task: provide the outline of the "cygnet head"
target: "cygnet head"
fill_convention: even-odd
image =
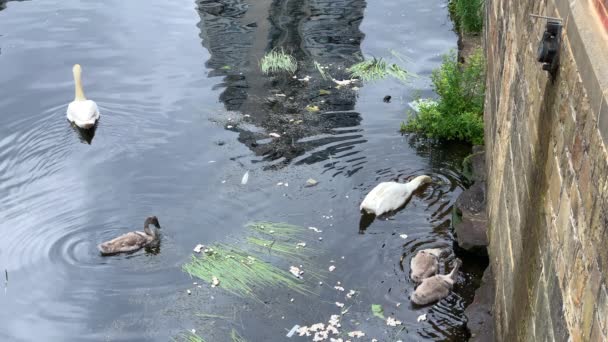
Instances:
[[[144,224],[146,227],[152,224],[158,228],[162,228],[161,227],[158,220],[156,216],[149,216],[151,217],[147,217]]]

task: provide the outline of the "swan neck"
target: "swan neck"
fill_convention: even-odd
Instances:
[[[144,228],[144,232],[148,235],[153,237],[154,239],[156,236],[156,229],[152,228],[150,228],[148,223],[146,223]]]
[[[82,86],[81,75],[81,68],[79,65],[75,65],[73,69],[73,74],[75,86],[75,101],[85,101],[86,99]]]

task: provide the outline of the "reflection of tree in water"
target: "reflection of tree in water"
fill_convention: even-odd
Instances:
[[[314,61],[324,65],[334,78],[343,79],[348,77],[344,69],[361,58],[360,46],[363,36],[359,29],[366,3],[361,0],[258,0],[247,3],[237,0],[199,1],[197,3],[201,19],[200,26],[203,45],[209,50],[211,57],[206,65],[211,69],[210,76],[223,76],[223,82],[216,87],[225,88],[220,97],[227,110],[249,114],[241,124],[234,125],[233,130],[239,132],[238,140],[275,167],[282,167],[292,162],[301,163],[312,163],[332,159],[325,167],[341,172],[355,172],[359,164],[364,163],[364,157],[357,158],[356,145],[364,141],[358,127],[361,120],[360,114],[354,111],[357,95],[356,91],[348,87],[338,89],[331,79],[323,79],[314,65]],[[299,63],[297,75],[300,79],[309,74],[311,81],[300,81],[284,74],[271,76],[263,75],[259,69],[258,62],[268,50],[281,48],[295,57]],[[337,159],[348,159],[350,170],[342,170],[334,165]],[[304,108],[309,105],[319,106],[320,112],[309,112]],[[275,139],[268,139],[269,132],[279,133],[282,137]]]

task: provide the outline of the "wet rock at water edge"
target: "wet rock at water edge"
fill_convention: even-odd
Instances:
[[[474,181],[473,185],[462,193],[455,202],[453,224],[459,247],[471,252],[483,255],[487,255],[487,251],[486,246],[488,245],[487,234],[486,201],[485,186],[486,188],[485,161],[485,154],[482,147],[475,146],[474,153],[465,160],[465,172],[468,167],[471,174],[470,178]]]
[[[471,337],[469,341],[492,341],[494,338],[494,319],[492,310],[494,299],[494,291],[495,291],[493,274],[489,266],[485,271],[482,278],[481,286],[476,290],[474,299],[472,304],[465,309],[465,314],[467,318],[467,327],[471,333]]]

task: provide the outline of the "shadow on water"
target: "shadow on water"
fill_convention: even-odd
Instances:
[[[96,122],[94,126],[88,129],[83,129],[68,121],[69,124],[73,130],[77,135],[81,143],[91,145],[92,141],[95,136],[95,134],[99,124],[99,121]]]
[[[366,4],[365,0],[335,1],[274,1],[239,2],[223,2],[197,1],[198,11],[201,18],[199,25],[204,46],[209,50],[211,56],[206,64],[211,70],[209,75],[224,78],[216,87],[224,89],[220,95],[220,100],[228,111],[236,111],[247,115],[241,122],[231,125],[230,130],[238,132],[238,141],[245,145],[265,162],[264,169],[280,169],[294,162],[298,164],[310,164],[332,159],[328,167],[335,168],[335,162],[341,158],[352,158],[360,153],[355,146],[366,141],[358,127],[361,121],[361,115],[354,110],[358,93],[347,87],[337,89],[335,83],[329,78],[322,78],[315,66],[314,61],[326,66],[330,75],[340,80],[348,77],[345,69],[361,58],[360,44],[364,36],[359,29]],[[263,75],[258,64],[264,53],[274,49],[282,49],[295,57],[298,63],[298,70],[295,76],[282,73],[271,75]],[[313,105],[319,107],[319,112],[308,112],[305,107]],[[352,172],[366,161],[362,155],[358,163],[354,163]],[[270,132],[277,133],[281,136],[275,139],[267,138]],[[311,76],[310,81],[300,81],[306,76]]]

